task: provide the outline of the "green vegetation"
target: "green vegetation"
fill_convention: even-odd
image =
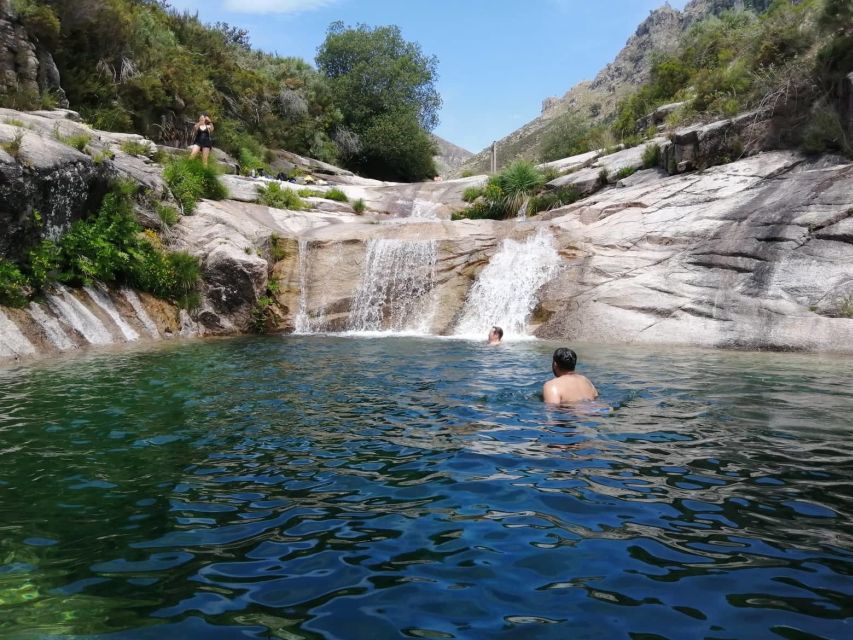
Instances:
[[[637,167],[624,167],[617,171],[615,175],[615,179],[617,181],[630,176],[637,172]]]
[[[424,54],[418,44],[405,41],[398,27],[390,26],[372,28],[365,25],[347,28],[341,21],[331,25],[317,55],[316,61],[320,71],[328,81],[329,89],[343,116],[344,139],[348,142],[340,155],[346,166],[378,178],[394,180],[416,180],[435,176],[436,170],[432,159],[435,149],[427,133],[437,125],[441,99],[434,85],[437,78],[437,58]]]
[[[12,140],[0,143],[0,147],[15,160],[19,160],[22,144],[24,132],[22,131],[18,131]]]
[[[199,160],[186,157],[179,157],[168,160],[164,172],[164,177],[174,198],[178,201],[185,215],[191,215],[197,204],[203,198],[218,200],[224,199],[229,194],[218,178],[218,172],[213,163],[206,166]]]
[[[0,303],[21,306],[31,297],[55,282],[79,285],[97,282],[127,286],[172,300],[185,307],[192,307],[197,303],[200,266],[197,259],[185,253],[165,251],[142,230],[133,215],[133,195],[137,185],[119,182],[105,198],[98,214],[88,219],[75,222],[69,231],[57,242],[45,240],[30,251],[26,261],[19,266],[0,258]]]
[[[61,143],[74,148],[83,153],[87,152],[87,147],[91,140],[91,135],[84,133],[80,133],[68,135],[63,135],[58,125],[53,129],[53,137]]]
[[[25,128],[26,126],[25,122],[17,118],[5,118],[4,123],[8,125],[13,126],[20,128]]]
[[[359,198],[353,204],[353,209],[355,213],[361,215],[366,211],[366,205],[363,199]]]
[[[121,144],[121,150],[126,154],[138,156],[151,156],[151,146],[147,143],[135,140],[127,140]]]
[[[727,12],[695,24],[674,53],[657,57],[653,64],[650,81],[620,104],[613,126],[614,133],[622,140],[644,135],[639,129],[643,117],[662,104],[683,100],[686,104],[667,119],[672,125],[692,120],[726,117],[755,108],[784,120],[782,142],[801,145],[810,152],[832,151],[852,152],[835,105],[840,93],[842,79],[853,66],[853,11],[849,0],[803,0],[797,4],[786,0],[774,0],[765,13]]]
[[[163,203],[156,203],[155,208],[157,214],[162,223],[167,226],[173,226],[180,220],[180,212],[173,206]]]
[[[262,186],[258,187],[259,202],[270,207],[295,211],[300,211],[305,209],[306,205],[297,192],[286,187],[281,187],[279,183],[275,182],[270,182],[266,187]]]
[[[96,128],[138,133],[163,144],[179,147],[187,145],[192,127],[201,112],[209,114],[216,125],[216,144],[240,161],[244,171],[265,167],[269,161],[267,150],[281,148],[329,162],[339,162],[380,178],[411,179],[433,175],[430,140],[426,132],[435,126],[440,99],[434,88],[437,60],[422,53],[418,44],[404,41],[397,26],[345,28],[340,22],[332,25],[317,57],[317,69],[302,59],[252,51],[246,31],[224,23],[205,26],[197,15],[174,10],[164,0],[13,0],[16,11],[30,33],[53,53],[72,107]],[[0,105],[25,110],[56,105],[56,96],[19,90],[0,96]],[[392,159],[382,163],[380,149],[411,134],[411,148],[392,144]]]
[[[483,187],[470,187],[463,192],[463,200],[470,203],[464,210],[454,213],[451,219],[503,219],[516,216],[523,208],[528,215],[573,203],[580,197],[578,192],[573,188],[550,190],[544,190],[547,176],[529,162],[517,160],[499,174],[491,177]]]
[[[349,202],[349,198],[341,189],[335,188],[331,188],[322,195],[326,199],[339,202]]]
[[[657,144],[645,145],[642,156],[643,168],[646,169],[652,168],[659,165],[661,157],[661,147]]]

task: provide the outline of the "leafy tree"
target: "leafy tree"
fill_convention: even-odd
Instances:
[[[335,22],[329,27],[325,41],[319,48],[316,60],[319,70],[328,80],[333,99],[342,111],[344,128],[360,137],[361,151],[353,154],[347,163],[375,177],[409,180],[426,178],[436,173],[432,161],[433,147],[426,133],[436,126],[441,99],[435,87],[437,76],[437,58],[423,53],[419,44],[405,41],[398,26],[371,27],[363,25],[348,28],[341,22]]]

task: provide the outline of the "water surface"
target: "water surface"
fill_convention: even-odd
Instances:
[[[850,638],[853,555],[852,360],[817,356],[580,346],[581,366],[602,391],[602,405],[575,410],[545,408],[538,397],[554,344],[526,342],[491,348],[463,341],[383,338],[287,337],[165,344],[148,350],[103,353],[0,371],[0,638],[218,639],[271,638],[635,638]]]

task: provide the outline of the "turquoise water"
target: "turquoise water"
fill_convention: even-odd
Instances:
[[[450,340],[287,337],[168,344],[148,350],[103,353],[0,371],[0,638],[218,639],[271,638],[632,638],[853,638],[853,489],[853,362],[850,358],[580,346],[581,368],[599,386],[604,408],[548,410],[538,398],[555,344],[531,342],[492,347]]]

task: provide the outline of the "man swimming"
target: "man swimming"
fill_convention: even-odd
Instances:
[[[543,398],[545,403],[558,405],[576,402],[593,400],[598,396],[598,392],[589,380],[584,376],[574,372],[577,361],[577,355],[573,350],[566,348],[559,348],[554,353],[553,357],[552,368],[555,378],[545,383],[543,389]]]
[[[488,345],[497,345],[501,343],[503,336],[503,332],[502,328],[497,326],[493,326],[489,332],[487,341]]]

